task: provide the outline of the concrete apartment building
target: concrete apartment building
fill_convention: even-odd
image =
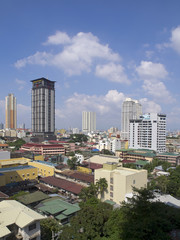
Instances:
[[[130,139],[129,138],[129,123],[130,119],[139,119],[139,118],[142,114],[142,105],[136,100],[134,100],[130,98],[126,98],[122,105],[121,116],[121,139],[126,140]]]
[[[166,114],[149,113],[142,116],[138,119],[131,119],[129,129],[130,129],[129,148],[136,149],[147,149],[154,150],[161,153],[166,151]]]
[[[45,217],[20,203],[14,200],[5,200],[1,202],[0,203],[0,220],[1,218],[0,227],[0,240],[12,239],[31,240],[41,240],[40,220],[44,219]]]
[[[96,131],[96,114],[95,112],[91,112],[83,111],[82,114],[82,131],[85,133],[92,132]]]
[[[10,95],[6,96],[5,101],[5,116],[6,120],[5,121],[5,125],[6,129],[16,129],[17,127],[17,114],[16,97],[15,98],[13,94],[8,94]]]
[[[103,168],[95,170],[95,182],[99,180],[100,178],[104,178],[106,179],[108,184],[108,188],[101,197],[102,201],[109,200],[114,202],[117,204],[119,204],[126,199],[127,194],[131,194],[133,191],[132,187],[140,188],[144,188],[147,187],[147,171],[145,170],[137,170],[128,168],[118,167],[118,164],[113,162],[109,163],[108,162],[104,164],[103,163]]]

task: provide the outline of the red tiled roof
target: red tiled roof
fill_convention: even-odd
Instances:
[[[101,164],[94,163],[90,162],[90,163],[84,161],[83,164],[89,168],[93,170],[103,168],[103,165]]]
[[[60,148],[58,147],[64,148],[64,146],[59,144],[41,144],[31,143],[27,143],[21,146],[24,147],[36,147],[51,148],[55,148],[53,147],[57,148],[55,147]]]
[[[135,160],[122,160],[122,163],[135,163],[137,161]]]
[[[71,171],[67,170],[69,171],[64,171],[60,173],[61,175],[68,176],[75,179],[83,181],[89,183],[93,183],[94,181],[94,176],[92,175],[87,174],[75,171]]]
[[[54,177],[52,176],[51,176],[44,178],[40,178],[40,181],[51,185],[58,188],[65,190],[77,195],[82,191],[80,190],[84,187],[80,185],[63,179]]]
[[[5,199],[3,198],[8,198],[10,197],[6,194],[0,191],[0,199],[2,198]]]

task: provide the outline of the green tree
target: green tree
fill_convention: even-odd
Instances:
[[[89,141],[88,140],[88,136],[87,136],[84,134],[71,134],[70,137],[70,141],[73,142],[79,142],[80,143]]]
[[[70,222],[71,226],[63,228],[63,231],[59,238],[62,240],[68,240],[72,239],[81,240],[96,240],[101,239],[104,235],[104,225],[107,221],[109,218],[109,216],[112,211],[112,207],[111,205],[106,203],[102,203],[100,200],[92,201],[89,199],[87,203],[88,204],[84,204],[79,212]]]
[[[79,198],[84,202],[85,202],[92,198],[97,198],[98,192],[98,186],[93,184],[92,182],[89,187],[82,188],[81,193],[80,191]]]
[[[97,188],[101,196],[101,198],[104,198],[104,191],[106,191],[108,187],[108,184],[106,179],[105,178],[101,178],[96,182]]]
[[[104,150],[101,150],[101,154],[109,155],[113,155],[113,153],[106,149],[102,149]]]
[[[121,208],[113,212],[108,220],[105,225],[104,231],[106,236],[107,237],[103,239],[111,239],[114,235],[114,239],[129,240],[133,239],[134,240],[166,240],[170,239],[169,234],[172,230],[178,228],[180,221],[180,210],[168,206],[164,204],[159,202],[155,202],[151,201],[154,197],[153,192],[147,189],[141,189],[139,190],[135,189],[136,193],[132,199],[129,199],[129,203],[123,203]]]
[[[49,240],[52,239],[52,230],[54,233],[58,233],[62,228],[59,223],[59,222],[52,218],[47,218],[45,219],[44,219],[40,221],[41,233],[41,239],[45,240]]]
[[[15,141],[13,142],[8,142],[9,147],[10,146],[14,146],[15,148],[15,150],[19,150],[19,149],[22,145],[26,143],[23,139],[20,138]]]
[[[76,168],[79,164],[79,163],[76,157],[72,157],[72,158],[67,160],[67,164],[71,170],[75,170]]]

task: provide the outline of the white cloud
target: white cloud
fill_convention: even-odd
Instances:
[[[166,78],[168,75],[168,73],[163,64],[159,63],[154,63],[150,61],[141,61],[141,62],[140,66],[136,67],[136,71],[143,82],[143,84],[142,86],[146,93],[151,96],[156,100],[160,101],[161,102],[171,103],[174,102],[174,98],[172,97],[170,93],[167,89],[165,85],[162,80],[166,79]]]
[[[53,56],[54,55],[44,52],[36,52],[35,54],[26,58],[21,59],[16,62],[15,65],[16,68],[20,68],[24,67],[28,64],[42,65],[43,66],[51,64]]]
[[[15,64],[15,67],[20,68],[24,67],[28,64],[33,64],[45,66],[45,65],[54,66],[63,70],[66,74],[70,75],[79,75],[83,72],[90,72],[93,64],[97,61],[94,60],[104,61],[119,62],[120,58],[119,54],[115,53],[110,49],[108,45],[103,45],[105,44],[100,43],[99,39],[91,33],[85,33],[81,32],[71,38],[65,33],[57,32],[54,36],[50,36],[46,44],[64,44],[64,47],[62,51],[55,54],[50,53],[46,52],[37,52],[33,55],[23,59],[18,60]]]
[[[163,82],[159,81],[155,82],[152,81],[152,82],[148,80],[144,80],[143,88],[148,94],[152,96],[156,99],[160,99],[164,102],[170,102],[174,101],[166,87]]]
[[[147,99],[147,98],[143,98],[139,100],[143,107],[143,112],[146,113],[161,113],[162,111],[161,106],[153,101]]]
[[[139,76],[144,79],[165,79],[163,78],[167,77],[168,73],[165,68],[163,64],[159,63],[154,63],[150,61],[141,61],[140,67],[139,65],[136,69],[136,70]]]
[[[151,59],[154,54],[154,51],[148,50],[145,52],[146,57],[149,59]]]
[[[125,98],[125,97],[124,93],[120,92],[119,92],[116,90],[109,90],[107,94],[105,96],[105,100],[108,102],[110,102],[114,104],[115,103],[117,104],[122,103]]]
[[[113,122],[116,126],[120,125],[121,108],[122,102],[125,98],[124,94],[121,92],[116,91],[118,90],[110,90],[106,93],[108,94],[98,96],[96,95],[90,95],[74,93],[71,97],[66,100],[64,106],[58,108],[57,106],[56,112],[58,113],[56,116],[56,120],[57,126],[63,123],[63,124],[67,125],[68,122],[72,127],[71,123],[73,118],[74,126],[75,127],[80,127],[81,121],[82,115],[81,117],[82,111],[95,111],[97,114],[97,125],[99,129],[103,129],[106,125],[112,125]],[[98,124],[101,122],[101,125]]]
[[[95,71],[96,76],[103,78],[105,78],[112,82],[116,82],[129,84],[130,82],[128,78],[125,74],[124,72],[124,68],[119,64],[117,64],[110,62],[112,63],[110,63],[103,65],[97,65],[96,68],[96,73]]]
[[[55,34],[56,35],[52,35],[48,37],[48,40],[43,44],[46,45],[52,45],[50,44],[54,45],[65,44],[70,43],[71,40],[69,36],[64,32],[57,31]]]
[[[171,35],[170,41],[171,43],[172,48],[180,54],[180,26],[178,26],[178,27],[172,30]]]

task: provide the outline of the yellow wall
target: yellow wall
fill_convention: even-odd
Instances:
[[[11,158],[13,159],[8,159],[0,160],[0,168],[5,168],[14,167],[22,165],[28,165],[28,162],[31,160],[27,158]]]
[[[82,172],[87,174],[91,174],[92,172],[92,170],[87,168],[78,166],[77,169],[77,171]]]
[[[6,185],[5,176],[6,175],[0,175],[0,186],[5,186]]]
[[[38,156],[34,156],[34,160],[39,160],[44,161],[44,155],[36,155]]]
[[[38,169],[38,175],[41,176],[47,177],[50,176],[54,176],[54,166],[50,166],[42,163],[40,163],[36,161],[31,161],[27,164],[35,167]]]
[[[26,180],[37,180],[38,173],[37,168],[29,168],[27,169],[20,169],[12,171],[11,169],[11,171],[3,172],[4,177],[4,181],[2,176],[0,176],[0,181],[1,182],[1,179],[2,181],[2,183],[1,183],[0,184],[0,186],[3,186],[12,182],[18,182]]]

